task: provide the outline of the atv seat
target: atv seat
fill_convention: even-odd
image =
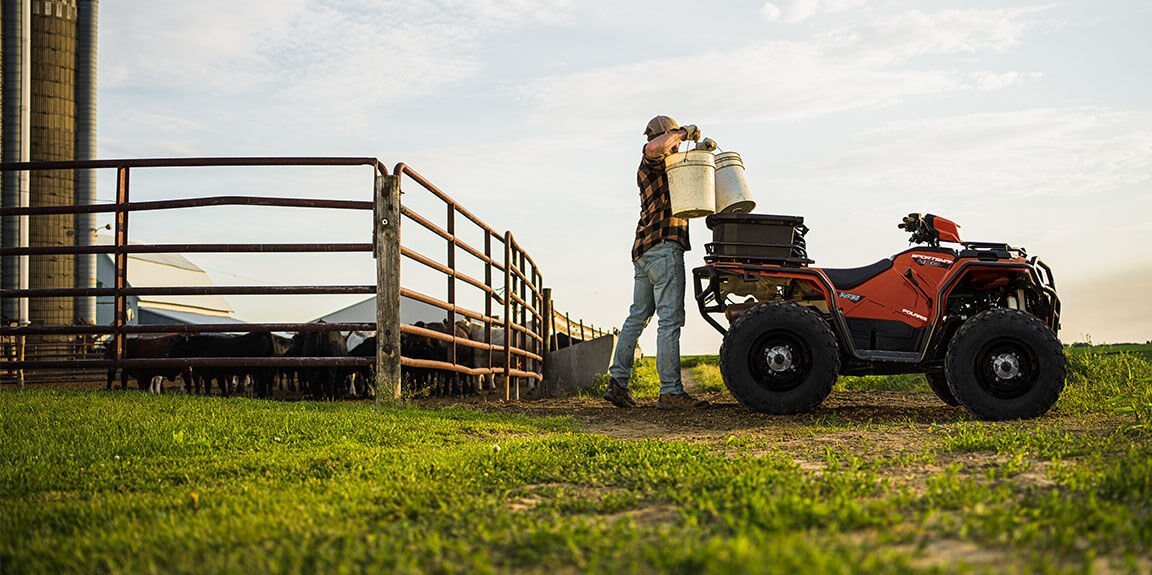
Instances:
[[[886,258],[875,263],[867,266],[857,268],[837,269],[822,268],[822,270],[837,289],[849,289],[854,288],[860,285],[891,268],[893,264],[891,259]]]

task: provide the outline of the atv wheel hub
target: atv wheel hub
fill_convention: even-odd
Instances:
[[[993,372],[999,380],[1008,380],[1016,378],[1020,375],[1020,361],[1016,354],[1012,353],[1004,353],[992,357],[992,364]]]
[[[789,370],[793,367],[792,351],[790,347],[782,345],[778,345],[766,350],[765,353],[765,358],[770,370],[777,373]]]

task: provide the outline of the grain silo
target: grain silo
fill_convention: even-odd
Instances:
[[[91,159],[95,157],[96,44],[97,0],[3,0],[0,9],[2,38],[3,84],[2,160],[7,162]],[[56,170],[3,173],[1,201],[4,207],[53,206],[94,203],[96,182],[88,171]],[[91,255],[6,256],[0,264],[0,281],[5,289],[95,287],[95,267]],[[92,243],[93,220],[91,215],[4,217],[1,236],[5,247],[86,245]],[[20,301],[8,297],[3,304],[3,315],[11,320],[38,325],[63,325],[95,322],[95,298],[54,297]]]

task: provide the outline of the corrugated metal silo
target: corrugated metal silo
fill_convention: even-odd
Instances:
[[[75,87],[77,6],[75,0],[33,0],[32,5],[31,34],[32,51],[30,151],[31,161],[71,160],[75,158]],[[73,170],[33,171],[31,178],[31,206],[72,205],[75,198]],[[74,255],[32,256],[29,265],[30,288],[35,289],[66,288],[75,287]],[[29,246],[69,246],[75,243],[74,217],[69,215],[32,217],[29,233]],[[74,322],[74,299],[68,297],[36,298],[29,303],[29,319],[33,325],[66,325]]]

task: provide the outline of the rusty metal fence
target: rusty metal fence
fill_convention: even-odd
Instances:
[[[0,164],[0,171],[75,170],[116,170],[116,200],[114,204],[0,208],[0,217],[31,217],[88,213],[114,215],[113,245],[1,247],[0,256],[34,256],[108,254],[114,259],[114,286],[93,288],[62,287],[0,290],[2,298],[113,297],[115,314],[111,325],[3,325],[0,332],[5,344],[3,370],[23,379],[23,370],[88,370],[114,368],[362,366],[376,365],[377,398],[401,397],[401,367],[430,369],[477,377],[502,376],[505,399],[519,398],[523,383],[533,388],[541,381],[547,350],[564,345],[551,335],[565,333],[568,343],[606,333],[573,321],[551,308],[551,290],[544,288],[541,270],[509,231],[499,233],[411,168],[398,163],[391,174],[376,158],[290,158],[276,157],[105,160]],[[373,211],[372,243],[259,243],[129,244],[129,215],[135,212],[238,205]],[[128,255],[144,253],[305,253],[372,252],[377,261],[377,285],[231,286],[189,286],[133,287],[127,284]],[[370,166],[375,172],[372,201],[243,196],[220,196],[154,201],[132,201],[130,179],[135,170],[175,167]],[[334,323],[258,323],[129,325],[126,299],[135,296],[230,295],[346,295],[375,294],[377,311],[376,322]],[[322,332],[377,331],[377,358],[349,357],[253,357],[125,358],[127,336],[136,334],[246,332]],[[448,296],[444,300],[401,285],[400,258],[444,274]],[[93,354],[89,344],[60,356],[42,352],[24,355],[46,336],[68,336],[84,343],[96,336],[110,336],[108,357]],[[409,180],[443,204],[444,226],[402,204],[401,184]],[[400,322],[400,297],[444,310],[446,331]],[[442,257],[419,252],[401,241],[401,220],[421,227],[443,240],[447,248]],[[401,334],[444,342],[450,349],[446,358],[404,357]],[[457,302],[457,291],[465,286],[482,292],[482,304],[472,309]],[[461,224],[481,229],[483,241],[473,246],[457,234]],[[460,271],[459,258],[473,258],[483,266],[483,279]]]

